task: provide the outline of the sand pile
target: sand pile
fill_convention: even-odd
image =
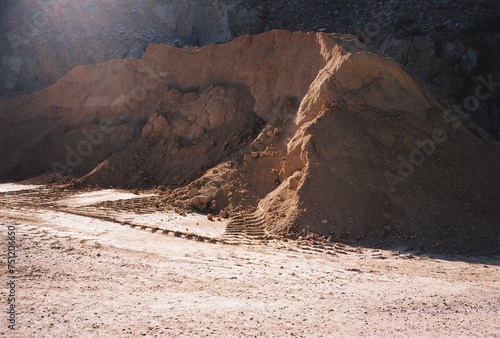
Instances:
[[[142,59],[117,60],[106,64],[76,67],[56,84],[34,95],[0,102],[3,123],[0,127],[0,176],[17,178],[50,173],[58,180],[70,174],[80,184],[126,187],[166,186],[165,199],[179,207],[228,214],[237,211],[256,211],[264,216],[267,228],[276,233],[295,233],[309,231],[320,234],[369,240],[386,236],[450,242],[459,238],[470,245],[498,244],[500,229],[500,154],[496,144],[476,128],[457,110],[436,98],[411,75],[396,63],[371,52],[347,36],[275,31],[255,36],[244,36],[224,45],[210,45],[200,49],[182,50],[170,46],[150,45]]]

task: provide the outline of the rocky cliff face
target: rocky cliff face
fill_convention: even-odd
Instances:
[[[227,42],[238,35],[257,32],[259,10],[256,5],[250,6],[244,1],[211,0],[195,1],[155,1],[151,0],[143,1],[128,0],[98,1],[55,0],[45,1],[30,0],[21,2],[7,1],[0,1],[0,97],[13,95],[25,92],[34,92],[54,83],[76,65],[100,63],[114,59],[130,57],[141,57],[148,43],[168,43],[178,45],[198,46],[213,43]]]
[[[0,113],[5,121],[0,128],[0,176],[19,178],[45,173],[57,180],[72,180],[73,184],[127,187],[163,185],[174,191],[164,197],[178,207],[215,212],[253,211],[263,215],[268,229],[276,233],[293,234],[308,231],[323,235],[358,238],[369,242],[387,236],[396,240],[425,238],[432,244],[442,243],[475,249],[498,246],[500,182],[497,172],[500,164],[498,144],[468,120],[462,110],[450,106],[430,93],[422,83],[396,63],[368,50],[352,37],[320,33],[296,33],[273,31],[262,35],[241,37],[227,44],[211,45],[198,49],[181,49],[164,45],[150,45],[142,59],[115,60],[105,64],[77,67],[55,84],[36,94],[0,102]]]

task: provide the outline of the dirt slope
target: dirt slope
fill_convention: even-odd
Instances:
[[[498,247],[500,219],[500,179],[496,174],[500,165],[498,145],[480,132],[456,110],[441,102],[399,65],[370,51],[349,37],[330,34],[275,31],[261,35],[241,37],[227,44],[187,50],[161,45],[150,45],[142,59],[117,60],[106,64],[77,67],[53,86],[33,95],[0,102],[0,111],[6,122],[0,128],[0,176],[22,178],[49,172],[58,180],[65,173],[80,178],[73,183],[126,187],[164,185],[175,190],[164,198],[179,207],[215,212],[253,211],[264,216],[268,230],[286,234],[309,231],[323,235],[357,238],[369,242],[388,236],[398,241],[414,239],[427,244],[474,249]]]

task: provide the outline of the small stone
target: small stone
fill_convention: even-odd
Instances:
[[[201,207],[205,206],[213,200],[212,197],[200,195],[202,196],[197,196],[191,199],[191,205],[195,207]]]
[[[188,198],[192,198],[199,195],[199,190],[196,188],[192,188],[188,193]]]
[[[293,177],[289,180],[288,185],[288,189],[292,190],[296,190],[298,188],[299,184],[300,183],[298,179],[294,177]]]
[[[328,224],[328,220],[327,219],[323,219],[322,222],[322,224]]]
[[[214,220],[214,216],[211,214],[209,214],[208,213],[207,218],[209,221],[213,221]]]
[[[392,227],[390,226],[384,226],[383,229],[388,232],[392,231]]]
[[[171,149],[169,153],[172,156],[176,156],[179,152],[180,149],[177,147],[175,147]]]

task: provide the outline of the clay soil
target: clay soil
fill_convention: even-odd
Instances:
[[[16,297],[17,320],[15,332],[6,329],[6,274],[2,271],[2,303],[0,336],[11,337],[146,337],[254,336],[277,337],[404,336],[449,337],[466,336],[493,337],[500,335],[500,274],[500,257],[434,256],[406,249],[388,251],[309,240],[285,241],[269,237],[255,239],[239,234],[227,236],[227,220],[208,221],[206,216],[154,209],[151,202],[156,192],[136,194],[119,190],[77,191],[54,187],[6,185],[0,186],[0,236],[4,255],[7,225],[15,225],[18,258],[15,266],[17,282]]]

